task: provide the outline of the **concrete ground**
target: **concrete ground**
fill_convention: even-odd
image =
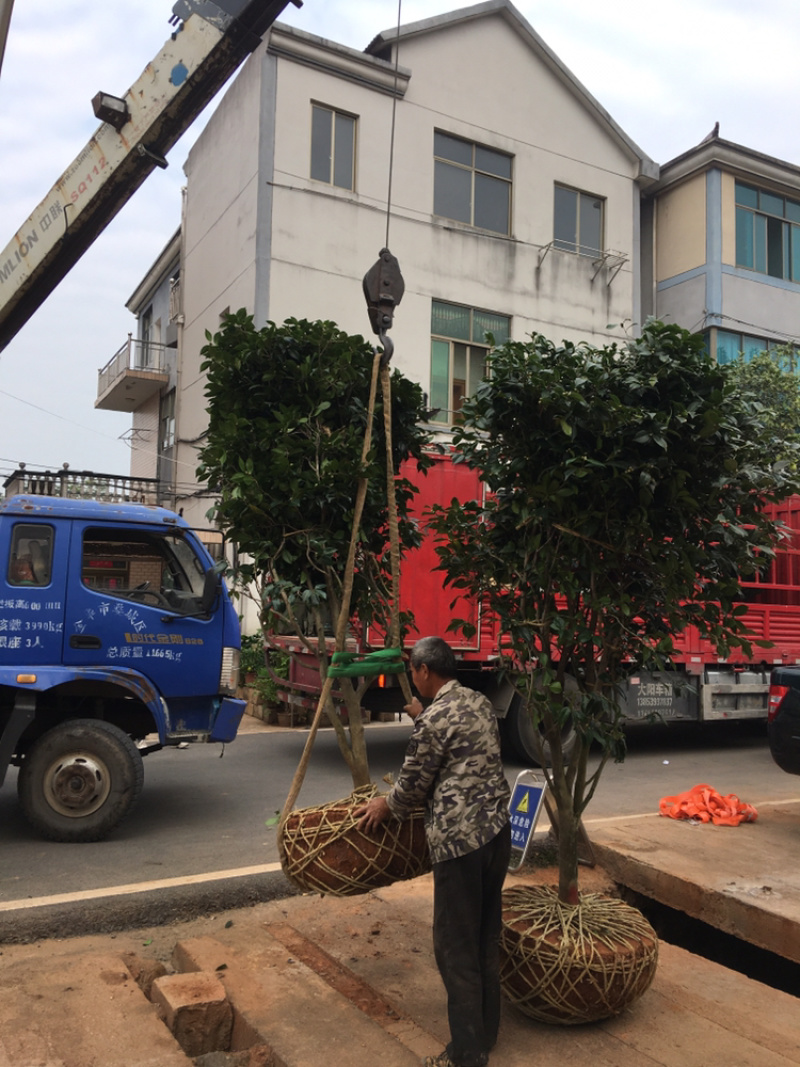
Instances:
[[[599,863],[614,881],[768,951],[800,963],[800,800],[759,803],[757,821],[733,828],[662,818],[659,814],[587,822],[587,828]],[[800,997],[800,966],[797,993]]]
[[[447,1038],[444,996],[431,951],[432,884],[427,876],[351,899],[300,895],[181,924],[75,939],[0,946],[0,1067],[169,1067],[192,1063],[203,1067],[404,1067],[442,1049]],[[800,1011],[797,999],[662,941],[655,980],[644,996],[616,1018],[590,1025],[563,1027],[538,1024],[506,1005],[499,1042],[490,1063],[510,1067],[778,1067],[800,1063]],[[800,962],[800,800],[760,808],[758,822],[735,828],[690,825],[652,816],[586,823],[600,867],[580,873],[583,889],[604,888],[611,878]],[[227,1014],[227,1052],[198,1053],[194,1041],[211,1012]],[[507,884],[542,879],[542,874],[526,867]],[[159,972],[188,972],[172,990]],[[160,1016],[157,1004],[191,1052],[185,1052]],[[192,985],[191,972],[203,973],[203,989]]]

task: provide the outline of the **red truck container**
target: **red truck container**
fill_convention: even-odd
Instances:
[[[747,613],[747,628],[753,639],[772,641],[772,648],[754,648],[750,659],[737,650],[723,660],[695,628],[690,628],[677,638],[673,669],[632,673],[624,691],[624,713],[630,721],[754,719],[766,719],[770,672],[774,665],[800,665],[800,497],[793,497],[769,510],[787,527],[787,535],[768,572],[758,580],[743,583]],[[507,745],[525,762],[536,762],[530,723],[511,684],[497,671],[500,636],[495,618],[476,604],[462,601],[451,611],[455,591],[444,588],[442,573],[436,570],[437,559],[432,535],[425,536],[421,546],[404,557],[401,578],[401,609],[413,611],[416,627],[406,637],[409,647],[418,637],[433,634],[446,635],[457,653],[463,682],[487,693],[496,710]],[[424,526],[426,510],[434,503],[445,504],[455,497],[462,501],[479,499],[484,489],[476,472],[444,455],[437,456],[426,476],[411,477],[419,489],[412,514]],[[307,654],[291,665],[288,685],[282,687],[282,699],[315,705],[319,687],[315,656]],[[394,678],[377,679],[366,693],[363,704],[373,712],[396,712],[402,709],[402,694]],[[446,632],[452,617],[468,618],[477,627],[472,638]],[[381,634],[367,632],[363,650],[384,646]],[[284,639],[286,645],[298,644]]]

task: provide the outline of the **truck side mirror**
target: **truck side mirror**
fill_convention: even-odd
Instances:
[[[221,589],[222,579],[222,573],[226,568],[226,561],[221,560],[206,572],[204,582],[201,604],[202,610],[204,614],[211,614],[213,608]]]

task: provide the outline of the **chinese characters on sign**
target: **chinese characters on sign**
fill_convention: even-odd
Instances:
[[[521,866],[523,862],[541,810],[547,785],[543,776],[538,775],[531,771],[523,771],[518,775],[513,789],[509,808],[512,844],[512,857],[519,853],[519,862],[512,864],[511,869]]]

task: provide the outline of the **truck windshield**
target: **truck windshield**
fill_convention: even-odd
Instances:
[[[89,528],[84,532],[82,558],[82,580],[85,586],[112,596],[162,608],[181,614],[194,614],[201,610],[205,568],[193,547],[180,534],[109,528]]]

